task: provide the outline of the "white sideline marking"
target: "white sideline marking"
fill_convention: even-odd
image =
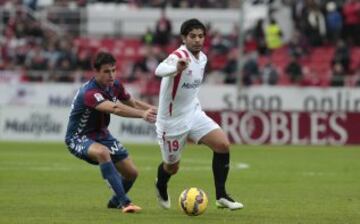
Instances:
[[[240,169],[249,169],[250,167],[250,165],[246,163],[240,163],[242,162],[238,163],[237,163],[235,167],[235,168]]]
[[[305,176],[322,176],[326,173],[320,172],[303,172],[302,174]]]
[[[82,170],[90,170],[92,167],[77,167],[65,166],[59,163],[55,163],[50,165],[35,164],[27,163],[18,163],[9,163],[0,165],[0,170],[21,170],[25,169],[33,171],[42,171],[46,172],[63,171]],[[207,161],[197,161],[195,166],[192,164],[196,162],[193,159],[189,164],[185,164],[190,161],[183,162],[186,163],[180,166],[180,170],[191,171],[206,171],[212,169],[211,162]],[[231,170],[249,169],[250,165],[246,163],[238,162],[231,166]],[[158,169],[157,166],[143,166],[138,167],[142,170],[150,171]],[[311,176],[318,175],[323,175],[320,173],[314,173],[309,172],[303,174],[306,175]]]
[[[211,165],[207,164],[208,165],[197,166],[193,166],[185,165],[181,166],[180,164],[180,170],[191,171],[199,171],[210,170],[212,169]],[[246,163],[241,163],[241,162],[231,166],[232,171],[233,170],[248,169],[250,168],[250,165]],[[151,170],[155,170],[156,168],[157,167],[150,166],[146,166],[144,167],[139,167],[143,170],[149,171]]]

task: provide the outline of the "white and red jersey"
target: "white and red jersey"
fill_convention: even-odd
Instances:
[[[165,131],[167,135],[175,135],[183,133],[190,129],[193,115],[196,110],[202,110],[198,98],[199,88],[202,82],[207,61],[206,55],[202,52],[199,53],[199,57],[198,59],[183,45],[161,62],[158,66],[155,72],[156,75],[163,77],[161,82],[159,104],[156,125],[157,133],[162,135]],[[182,73],[177,74],[176,69],[177,62],[181,58],[190,60],[188,66]]]

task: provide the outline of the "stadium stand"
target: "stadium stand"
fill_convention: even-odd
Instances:
[[[143,36],[81,36],[86,16],[82,10],[89,4],[95,4],[112,2],[121,4],[122,1],[53,1],[52,6],[47,6],[40,1],[36,4],[32,1],[0,1],[2,7],[0,11],[1,22],[0,29],[2,33],[0,44],[0,72],[11,71],[20,74],[23,81],[83,82],[91,76],[91,69],[90,62],[95,52],[103,50],[112,52],[118,60],[120,78],[127,82],[151,83],[145,88],[155,95],[159,80],[150,78],[156,63],[161,60],[179,44],[179,38],[171,36],[165,44],[159,44],[156,33],[151,31],[156,29],[150,26]],[[244,44],[245,53],[243,60],[245,65],[252,54],[257,53],[256,59],[252,58],[258,66],[259,72],[247,85],[255,85],[266,84],[263,75],[271,63],[277,77],[270,83],[280,85],[325,86],[336,85],[332,82],[334,73],[344,75],[337,75],[344,85],[354,86],[359,84],[360,68],[360,55],[359,32],[352,32],[360,27],[360,1],[348,0],[350,1],[321,1],[320,5],[313,1],[253,1],[254,4],[269,4],[269,18],[276,13],[275,3],[292,8],[292,16],[294,20],[294,26],[293,37],[278,48],[269,50],[264,43],[268,35],[267,30],[268,23],[264,21],[254,25],[247,31]],[[234,32],[227,34],[220,33],[209,24],[209,35],[204,49],[209,56],[207,72],[208,76],[207,81],[219,83],[235,83],[238,74],[234,74],[237,64],[235,59],[238,54],[237,35],[238,28],[234,27]],[[128,6],[141,8],[150,7],[178,7],[225,8],[236,6],[236,1],[189,1],[126,1]],[[291,58],[295,58],[301,67],[301,77],[296,82],[292,81],[286,70]],[[335,10],[338,14],[340,22],[339,30],[331,30],[331,24],[337,17],[332,14]],[[320,24],[315,24],[314,21],[324,21]],[[168,20],[171,24],[171,16]],[[343,45],[339,46],[340,41]]]

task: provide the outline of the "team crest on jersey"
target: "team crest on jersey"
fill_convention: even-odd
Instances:
[[[105,100],[104,99],[104,97],[99,93],[95,93],[94,96],[98,102]]]
[[[192,70],[187,70],[189,71],[185,74],[191,76],[192,74]]]

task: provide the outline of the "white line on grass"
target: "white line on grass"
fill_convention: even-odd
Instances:
[[[7,166],[0,166],[0,170],[22,170],[25,168],[26,170],[37,171],[49,172],[60,171],[73,171],[74,169],[79,171],[80,170],[87,170],[91,169],[88,167],[84,167],[64,166],[65,165],[59,163],[55,163],[51,165],[33,164],[27,163],[29,164],[19,163],[12,163],[11,165],[7,164]],[[211,163],[202,161],[198,161],[197,160],[196,165],[192,165],[195,160],[187,164],[189,161],[184,162],[184,164],[182,164],[180,168],[181,170],[192,171],[198,171],[211,170]],[[248,169],[250,168],[249,164],[240,162],[231,165],[231,170],[237,170]],[[148,171],[157,169],[157,166],[139,166],[140,169]]]
[[[235,167],[235,168],[240,169],[249,169],[250,167],[250,165],[246,163],[242,163],[240,162],[236,164]]]
[[[187,165],[181,165],[180,168],[180,170],[193,171],[198,171],[211,170],[211,165],[202,166],[204,165],[199,166]],[[231,169],[234,170],[249,169],[250,167],[250,165],[246,163],[242,163],[240,162],[233,165],[232,164]],[[140,167],[141,169],[146,170],[154,170],[158,168],[151,166],[146,166],[144,167]]]

